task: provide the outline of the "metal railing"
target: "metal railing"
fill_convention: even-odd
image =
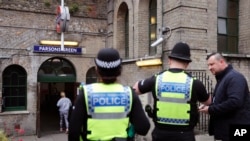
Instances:
[[[212,79],[211,81],[209,77],[206,72],[207,71],[201,70],[191,70],[186,72],[189,72],[193,76],[201,81],[204,85],[207,91],[207,93],[212,95],[213,94]],[[207,133],[208,131],[208,125],[209,119],[209,115],[204,113],[200,113],[200,118],[198,123],[195,128],[195,131],[199,133]]]

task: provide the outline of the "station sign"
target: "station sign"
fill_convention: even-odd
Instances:
[[[38,53],[52,53],[67,54],[82,54],[82,48],[78,47],[73,47],[75,48],[69,47],[65,47],[64,50],[63,49],[62,51],[60,46],[50,46],[38,45],[34,45],[33,50],[33,52]]]

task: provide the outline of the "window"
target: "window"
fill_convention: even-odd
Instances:
[[[153,42],[157,40],[157,5],[156,0],[151,0],[149,6],[149,13],[150,11],[149,16],[149,39],[150,37],[149,42],[149,55],[153,55],[156,54],[156,47],[152,47],[150,46]]]
[[[125,16],[125,58],[129,58],[129,30],[128,32],[129,26],[128,13],[128,9]]]
[[[26,98],[27,92],[27,74],[25,70],[21,67],[17,65],[12,65],[8,67],[3,71],[3,86],[2,90],[3,100],[3,111],[25,110],[26,110],[27,100],[27,96]]]
[[[119,49],[119,51],[121,58],[126,59],[130,58],[129,57],[129,12],[127,4],[124,2],[122,2],[117,12],[117,16],[116,21],[117,25],[116,29],[114,33],[117,34],[116,37],[115,42],[116,42],[115,46],[118,51]]]
[[[89,84],[98,82],[98,76],[96,72],[95,67],[90,68],[87,72],[86,77],[86,84]]]
[[[219,52],[228,53],[238,53],[238,15],[239,7],[238,0],[218,0],[218,24],[217,22],[218,30],[218,50]]]

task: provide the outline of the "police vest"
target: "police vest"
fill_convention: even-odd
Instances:
[[[129,125],[129,119],[128,114],[130,113],[132,104],[132,92],[130,87],[124,86],[120,84],[108,84],[97,83],[93,84],[84,86],[84,90],[86,103],[87,113],[90,118],[87,119],[87,132],[88,130],[87,139],[90,140],[107,141],[117,137],[126,139],[128,136],[127,129]]]
[[[193,82],[193,78],[184,73],[185,72],[179,73],[174,73],[167,71],[157,76],[156,81],[155,93],[158,100],[156,102],[156,109],[157,107],[156,116],[156,122],[158,123],[172,125],[189,125],[191,105],[188,103],[191,99],[192,87]]]

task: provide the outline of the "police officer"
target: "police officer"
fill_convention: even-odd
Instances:
[[[198,112],[197,101],[199,101],[206,105],[211,104],[211,99],[201,81],[197,80],[185,71],[191,61],[190,56],[190,48],[188,44],[180,42],[175,45],[168,57],[169,70],[165,70],[146,79],[139,81],[135,83],[134,88],[137,94],[141,94],[149,92],[152,92],[154,100],[153,110],[151,111],[149,107],[146,108],[150,111],[149,115],[151,115],[153,119],[155,127],[152,133],[152,137],[153,141],[195,141],[194,128],[198,121]]]
[[[134,128],[136,133],[142,135],[146,135],[150,127],[150,123],[143,110],[141,102],[139,98],[135,93],[132,88],[128,86],[124,86],[116,82],[118,76],[121,75],[122,65],[121,67],[122,60],[119,55],[118,51],[112,48],[105,48],[100,50],[95,61],[97,73],[100,77],[101,81],[100,83],[96,83],[84,85],[81,93],[79,94],[75,103],[75,108],[72,113],[69,126],[69,131],[68,140],[71,141],[87,140],[100,141],[104,141],[127,140],[128,138],[129,125],[132,124]]]

